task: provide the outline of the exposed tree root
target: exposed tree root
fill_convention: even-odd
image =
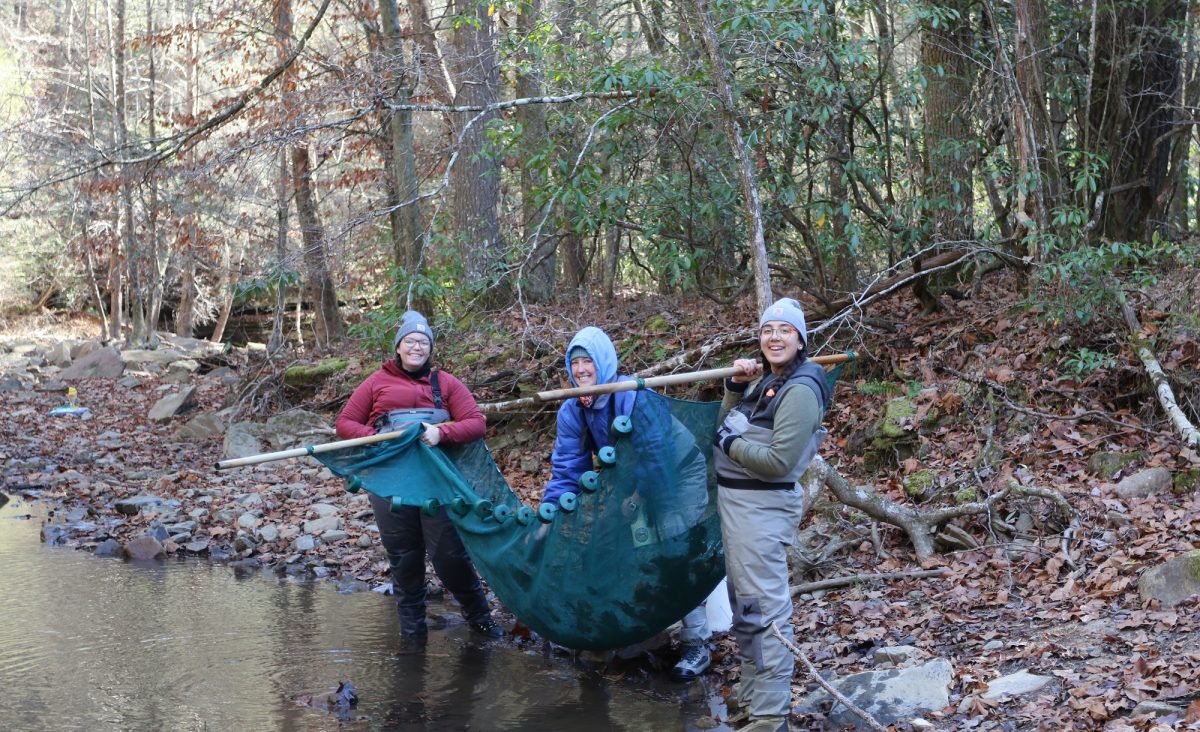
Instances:
[[[1060,494],[1050,489],[1026,486],[1011,482],[1004,488],[989,496],[986,500],[924,511],[897,503],[864,488],[854,488],[831,466],[819,456],[814,459],[812,469],[820,472],[821,480],[843,504],[862,511],[872,518],[895,526],[905,531],[911,541],[919,562],[924,566],[934,560],[934,536],[943,525],[956,518],[986,514],[991,514],[995,505],[1011,494],[1041,497],[1053,504],[1062,523],[1073,527],[1076,512]]]

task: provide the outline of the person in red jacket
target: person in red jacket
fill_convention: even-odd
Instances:
[[[485,436],[485,420],[473,396],[462,382],[448,373],[431,368],[434,334],[425,317],[414,311],[405,312],[394,340],[395,361],[387,361],[355,389],[336,421],[337,436],[350,439],[402,428],[404,424],[419,421],[426,425],[421,439],[430,446],[471,442]],[[426,615],[426,554],[446,589],[453,594],[472,630],[490,637],[502,637],[504,632],[494,619],[474,567],[459,536],[443,508],[432,517],[413,506],[393,511],[389,501],[368,493],[382,542],[389,560],[402,635],[407,641],[423,641],[427,634]]]

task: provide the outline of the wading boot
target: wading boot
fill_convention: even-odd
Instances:
[[[503,628],[489,615],[482,619],[468,624],[472,632],[491,638],[503,638],[506,634]]]
[[[738,732],[789,732],[790,728],[787,716],[766,716],[764,717],[751,717],[750,722],[745,726],[740,728]]]

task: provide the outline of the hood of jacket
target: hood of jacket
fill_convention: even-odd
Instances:
[[[578,332],[569,343],[564,359],[567,373],[573,386],[579,387],[572,372],[569,355],[574,348],[579,347],[584,349],[592,359],[596,367],[598,384],[605,384],[617,381],[618,357],[612,341],[602,329],[594,326],[587,326]],[[606,405],[609,395],[600,395],[593,401],[592,408],[601,408]]]

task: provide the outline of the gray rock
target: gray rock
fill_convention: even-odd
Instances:
[[[234,539],[234,550],[240,553],[252,552],[257,549],[257,544],[247,536],[243,535],[240,535]]]
[[[120,352],[121,357],[127,363],[142,366],[153,364],[160,366],[168,365],[184,357],[183,353],[166,347],[165,349],[127,349]]]
[[[77,507],[68,511],[65,517],[68,522],[78,522],[83,520],[88,515],[85,507]]]
[[[259,506],[264,503],[264,499],[261,493],[249,493],[242,496],[238,499],[242,505],[248,507]]]
[[[952,666],[942,658],[916,667],[863,672],[832,681],[832,685],[855,704],[869,713],[880,723],[886,726],[898,721],[910,719],[922,712],[942,709],[949,704],[949,689],[953,676]],[[849,725],[857,728],[862,722],[849,710],[838,704],[829,713],[828,722],[831,727],[839,729]],[[799,713],[814,713],[828,698],[824,691],[805,698],[796,709]]]
[[[327,531],[336,530],[343,528],[343,524],[341,518],[337,516],[327,516],[321,518],[305,521],[303,525],[303,531],[307,534],[321,534]]]
[[[199,519],[205,516],[209,513],[209,509],[202,507],[198,507],[189,511],[187,515],[193,519]],[[207,498],[211,501],[211,497],[202,497]]]
[[[1156,701],[1142,701],[1135,706],[1131,713],[1132,717],[1145,716],[1161,717],[1171,715],[1176,715],[1181,717],[1186,713],[1185,709],[1168,703]]]
[[[991,640],[984,644],[983,650],[989,652],[1003,649],[1005,646],[1005,642],[998,640]]]
[[[313,567],[312,572],[313,576],[319,579],[325,578],[329,576],[331,572],[330,572],[329,568],[322,566]]]
[[[59,367],[65,367],[71,363],[71,352],[72,346],[70,341],[60,341],[53,344],[45,351],[44,356],[49,363]]]
[[[42,541],[46,544],[51,546],[65,544],[70,534],[68,527],[62,524],[46,524],[42,526],[40,534]]]
[[[209,541],[201,539],[189,542],[183,546],[185,550],[191,553],[203,553],[207,551],[209,547]]]
[[[873,662],[878,663],[891,663],[899,665],[919,657],[920,651],[916,648],[910,645],[902,645],[875,649]]]
[[[293,542],[293,549],[300,552],[309,551],[315,548],[316,544],[315,538],[309,535],[302,535]]]
[[[1158,494],[1170,490],[1172,485],[1172,473],[1165,467],[1154,467],[1129,476],[1121,480],[1116,486],[1114,491],[1121,499],[1126,501]]]
[[[88,340],[80,342],[73,342],[71,345],[70,356],[72,360],[77,360],[103,348],[103,344],[96,340]]]
[[[24,390],[24,386],[20,380],[15,378],[4,378],[0,380],[0,392],[7,392],[20,391]]]
[[[137,561],[146,561],[160,559],[165,557],[165,551],[163,545],[156,539],[148,534],[143,533],[133,538],[126,544],[125,549],[130,559]]]
[[[201,440],[222,435],[225,429],[224,421],[214,413],[207,412],[198,415],[185,424],[175,434],[176,439],[183,440]]]
[[[370,548],[374,542],[372,538],[369,534],[362,534],[358,539],[356,543],[358,547],[363,548]]]
[[[118,379],[124,374],[125,364],[116,348],[104,347],[83,356],[59,373],[59,378],[65,381],[86,378]]]
[[[341,511],[338,507],[327,503],[317,503],[310,506],[310,510],[319,517],[324,517],[337,514]]]
[[[1022,670],[1015,673],[1003,676],[988,682],[988,689],[982,696],[987,699],[997,699],[1007,696],[1018,696],[1038,690],[1055,681],[1052,677],[1038,675],[1030,673],[1026,670]]]
[[[124,557],[124,550],[120,543],[110,537],[98,545],[93,552],[93,555],[97,557]]]
[[[124,389],[133,389],[141,385],[141,380],[137,377],[133,375],[126,375],[117,382],[118,386]]]
[[[264,542],[272,542],[280,538],[280,533],[277,527],[273,525],[267,525],[259,528],[257,532],[260,540]]]
[[[321,538],[324,543],[333,543],[348,538],[349,534],[347,532],[340,530],[329,530],[331,531],[326,531],[321,534]]]
[[[328,431],[330,426],[327,419],[322,415],[298,409],[294,409],[274,416],[266,422],[266,434],[273,450],[280,450],[304,445],[315,444],[326,441],[320,438],[321,433]]]
[[[168,422],[180,412],[191,406],[196,387],[189,385],[181,388],[179,392],[161,398],[151,409],[148,415],[148,419],[155,422],[163,423]]]
[[[241,528],[246,529],[250,529],[256,526],[260,519],[251,512],[245,512],[240,515],[237,520],[237,525]]]
[[[1138,581],[1138,591],[1142,600],[1157,599],[1163,607],[1172,607],[1192,595],[1200,593],[1200,550],[1195,550],[1186,554],[1178,556],[1142,573]]]
[[[279,535],[281,539],[288,540],[292,539],[300,534],[300,529],[293,525],[285,525],[279,528]]]
[[[242,422],[231,425],[225,433],[223,445],[223,454],[226,459],[233,459],[252,456],[265,452],[260,436],[263,430],[263,425],[249,422]]]
[[[140,495],[134,497],[117,500],[114,505],[114,509],[118,512],[125,515],[135,515],[145,509],[156,509],[162,506],[165,502],[162,497],[151,495]]]
[[[156,521],[151,523],[147,531],[148,534],[161,543],[170,538],[170,534],[161,522]]]
[[[193,520],[194,521],[185,521],[169,525],[166,527],[169,532],[173,534],[188,533],[194,532],[198,526],[197,522]]]

